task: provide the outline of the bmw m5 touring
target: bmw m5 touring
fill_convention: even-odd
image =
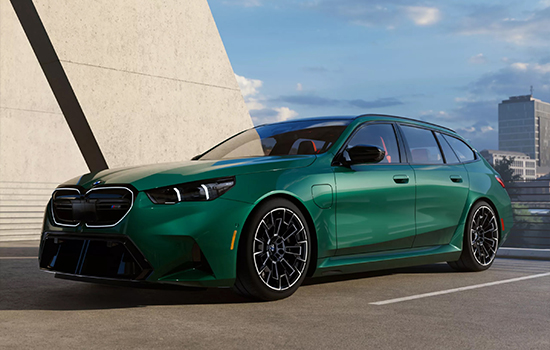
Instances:
[[[380,115],[365,115],[357,117],[331,117],[304,119],[259,126],[239,133],[189,161],[108,170],[87,174],[60,185],[53,193],[45,214],[39,259],[41,268],[55,273],[56,277],[94,282],[123,281],[137,283],[160,283],[208,287],[231,287],[239,293],[261,300],[273,300],[287,297],[294,293],[306,277],[392,268],[447,261],[455,270],[480,271],[490,268],[512,225],[511,203],[498,173],[461,137],[446,127],[405,118]]]

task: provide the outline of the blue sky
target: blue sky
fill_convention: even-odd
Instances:
[[[506,1],[330,0],[273,1],[263,0],[208,0],[210,6],[252,117],[256,124],[281,120],[324,115],[357,115],[365,113],[385,113],[421,119],[451,127],[470,140],[478,150],[497,147],[497,106],[500,101],[511,96],[529,94],[530,85],[534,86],[534,97],[550,102],[550,0]]]

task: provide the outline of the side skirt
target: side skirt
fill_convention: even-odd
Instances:
[[[398,268],[458,260],[462,249],[450,244],[430,247],[414,248],[382,252],[341,256],[318,259],[318,263],[316,271],[313,277],[341,274],[371,271]]]

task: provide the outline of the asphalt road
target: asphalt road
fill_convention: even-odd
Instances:
[[[39,271],[36,258],[37,242],[0,243],[0,349],[36,348],[45,349],[107,348],[112,349],[149,349],[153,348],[202,349],[511,349],[550,349],[550,261],[497,259],[490,270],[482,273],[456,273],[444,264],[310,280],[291,297],[277,302],[259,303],[240,298],[227,289],[196,291],[160,288],[156,289],[128,288],[97,285],[56,279],[50,274]],[[452,289],[476,285],[475,289],[459,290]],[[391,299],[414,297],[396,302]],[[442,291],[446,294],[422,295]],[[371,304],[389,300],[387,304]],[[508,283],[483,285],[490,282]]]

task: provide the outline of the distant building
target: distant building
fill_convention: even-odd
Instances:
[[[509,151],[519,152],[527,154],[530,158],[536,160],[538,166],[543,167],[550,167],[550,104],[534,98],[530,95],[523,96],[515,96],[503,101],[499,105],[498,111],[499,121],[499,149]]]
[[[537,174],[536,169],[537,165],[535,160],[530,158],[527,154],[519,152],[506,151],[494,150],[483,150],[479,153],[494,167],[497,163],[505,158],[515,158],[510,168],[514,170],[514,175],[520,175],[523,181],[534,180],[537,178]]]

